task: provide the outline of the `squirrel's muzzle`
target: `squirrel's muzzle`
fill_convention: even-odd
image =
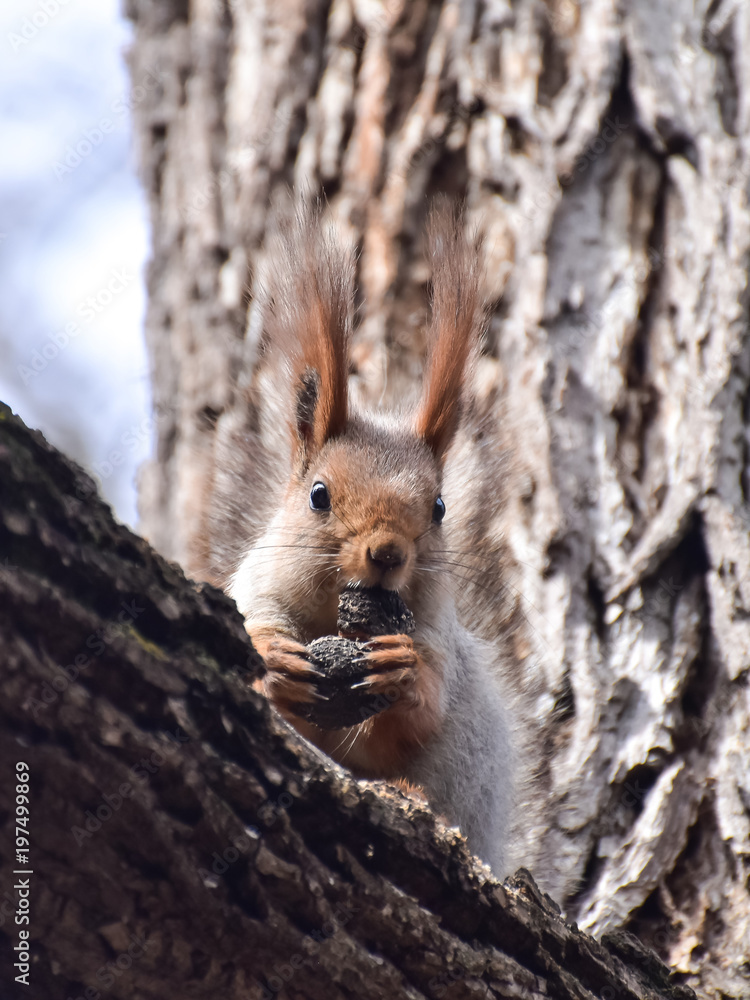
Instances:
[[[342,580],[368,587],[381,586],[388,590],[396,590],[408,583],[414,561],[415,549],[414,542],[402,533],[382,526],[377,530],[356,535],[343,545],[340,554],[340,567],[343,573]]]
[[[407,562],[408,554],[404,545],[396,539],[390,539],[376,543],[371,543],[367,550],[367,560],[375,567],[383,572],[403,566]]]

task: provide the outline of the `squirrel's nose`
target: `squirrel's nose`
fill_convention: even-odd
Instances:
[[[397,541],[391,540],[376,544],[368,547],[367,554],[368,560],[381,570],[386,571],[403,565],[406,561],[407,555],[404,549]]]

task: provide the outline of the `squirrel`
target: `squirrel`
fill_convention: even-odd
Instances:
[[[478,352],[484,316],[479,246],[465,237],[461,215],[443,206],[433,211],[427,226],[432,272],[431,317],[427,332],[429,345],[421,397],[413,409],[387,413],[356,407],[348,391],[355,286],[355,254],[329,229],[324,228],[319,210],[306,210],[282,233],[260,304],[265,345],[262,361],[260,425],[244,431],[245,475],[226,478],[224,518],[248,521],[247,541],[221,581],[244,617],[246,629],[267,668],[256,684],[296,730],[357,777],[407,783],[421,790],[436,813],[460,828],[471,850],[501,878],[508,874],[512,858],[511,831],[518,757],[511,722],[514,708],[502,683],[503,652],[465,622],[461,609],[462,577],[450,573],[461,511],[460,495],[447,504],[442,495],[452,448],[469,404],[470,373]],[[366,688],[374,697],[397,688],[398,697],[376,715],[346,729],[323,729],[299,714],[299,706],[313,701],[319,674],[307,655],[310,641],[336,633],[338,596],[349,585],[397,591],[414,617],[414,633],[379,636],[365,644]]]

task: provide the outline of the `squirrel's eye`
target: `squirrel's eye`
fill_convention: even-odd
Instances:
[[[330,510],[331,505],[330,498],[327,488],[323,483],[318,482],[313,485],[310,495],[310,509],[322,511]]]
[[[432,518],[434,522],[439,523],[443,520],[446,510],[445,504],[441,497],[438,497],[435,501],[433,509]]]

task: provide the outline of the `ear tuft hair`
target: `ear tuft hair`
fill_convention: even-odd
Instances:
[[[288,408],[295,452],[304,468],[325,442],[345,431],[348,415],[347,388],[355,269],[353,251],[342,244],[323,223],[321,207],[316,205],[300,208],[293,222],[281,228],[269,257],[265,289],[264,325],[269,355],[277,365],[291,396]]]
[[[427,226],[429,252],[432,265],[432,311],[429,332],[429,353],[426,367],[424,391],[416,412],[414,424],[416,432],[429,446],[438,459],[442,460],[456,432],[461,416],[466,378],[473,356],[477,352],[483,316],[480,292],[480,245],[476,240],[472,243],[465,237],[462,212],[443,201],[431,211]]]

